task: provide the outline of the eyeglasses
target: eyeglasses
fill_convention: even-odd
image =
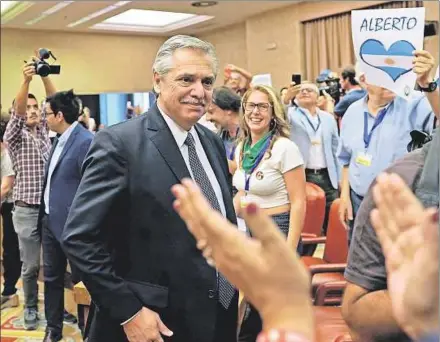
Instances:
[[[56,113],[52,112],[49,112],[45,111],[45,115],[47,116],[50,115],[54,115],[55,117]]]
[[[301,87],[300,92],[304,92],[303,91],[307,93],[311,93],[316,91],[315,90],[311,88],[302,88]]]
[[[269,103],[261,103],[245,102],[243,105],[245,111],[249,113],[253,112],[256,107],[257,107],[259,112],[267,112],[272,105]]]

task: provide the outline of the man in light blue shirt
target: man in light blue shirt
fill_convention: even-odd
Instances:
[[[339,140],[337,125],[333,115],[321,110],[317,107],[319,91],[316,85],[312,83],[305,82],[301,84],[300,90],[296,98],[296,103],[298,106],[289,111],[289,120],[293,128],[297,131],[302,131],[304,134],[299,134],[291,133],[291,139],[299,146],[308,146],[307,158],[305,158],[306,170],[306,180],[319,186],[324,190],[326,197],[326,212],[322,230],[326,235],[329,211],[332,203],[339,195],[338,190],[341,171],[337,156],[337,151]]]
[[[351,239],[353,223],[360,204],[370,185],[378,174],[407,152],[407,146],[411,139],[410,134],[411,130],[423,130],[428,132],[432,130],[434,117],[431,107],[426,97],[418,95],[407,101],[399,97],[390,91],[383,88],[366,83],[367,96],[351,105],[346,112],[342,121],[338,154],[339,161],[343,167],[342,176],[340,216],[341,220],[345,222],[350,221],[349,243]]]

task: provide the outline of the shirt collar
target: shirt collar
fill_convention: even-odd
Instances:
[[[58,144],[62,145],[66,143],[71,134],[77,125],[79,123],[76,121],[68,127],[65,132],[61,133],[63,134],[58,138]]]
[[[167,115],[163,109],[157,104],[158,108],[169,128],[179,148],[180,149],[184,144],[188,135],[188,131],[187,131],[177,124],[171,117]],[[197,143],[197,135],[196,131],[194,127],[192,127],[189,132],[191,133]]]
[[[363,98],[364,110],[370,114],[368,108],[368,94]],[[381,107],[381,110],[385,110],[384,109],[388,110],[389,108],[397,98],[398,97],[396,97],[386,105],[383,107]]]
[[[317,105],[316,108],[316,116],[313,116],[308,109],[298,106],[297,108],[305,114],[313,118],[318,117],[321,112],[320,108]]]

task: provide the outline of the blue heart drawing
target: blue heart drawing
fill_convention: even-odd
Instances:
[[[361,59],[367,64],[375,68],[382,70],[392,78],[394,82],[400,77],[412,70],[413,51],[416,49],[410,42],[403,40],[396,41],[386,50],[382,42],[375,39],[368,39],[361,45],[360,54]]]

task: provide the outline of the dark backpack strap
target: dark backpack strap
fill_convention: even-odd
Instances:
[[[428,144],[423,147],[426,150],[424,166],[419,179],[415,187],[415,195],[421,200],[425,207],[439,207],[440,178],[440,134],[438,129],[434,133],[433,140]]]

